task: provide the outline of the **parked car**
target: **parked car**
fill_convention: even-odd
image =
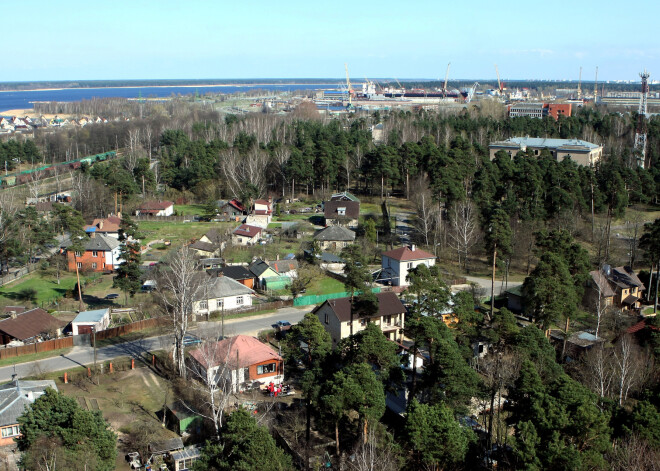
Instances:
[[[116,299],[119,298],[119,294],[115,293],[111,293],[111,294],[106,295],[105,299],[110,300]]]
[[[186,346],[196,345],[202,343],[201,339],[196,336],[189,334],[183,337],[183,345]]]
[[[275,327],[278,332],[284,332],[289,330],[292,326],[290,322],[285,320],[281,320],[276,322]]]

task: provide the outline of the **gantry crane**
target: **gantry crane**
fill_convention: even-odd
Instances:
[[[396,81],[398,85],[400,90],[403,92],[406,90],[404,88],[398,80],[396,77],[395,80]]]
[[[350,81],[347,63],[345,63],[346,80],[348,93],[348,102],[349,100],[348,107],[352,107],[352,96],[353,92]]]
[[[499,71],[497,65],[495,63],[496,77],[497,75],[498,89],[501,96],[503,93],[504,86],[500,79]]]

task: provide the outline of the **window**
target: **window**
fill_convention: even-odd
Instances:
[[[205,299],[204,301],[200,301],[199,305],[199,309],[204,310],[208,310],[208,303]]]
[[[2,429],[2,438],[15,436],[19,435],[19,426],[17,425],[13,425],[15,426],[6,427]]]
[[[77,262],[77,267],[78,269],[82,269],[82,264],[81,262]]]
[[[344,207],[338,207],[337,210],[339,216],[345,216],[346,214],[346,208]]]
[[[386,325],[391,325],[392,321],[392,316],[390,315],[386,315],[388,316],[384,316],[383,321]]]
[[[95,269],[93,270],[97,269],[97,264],[98,263],[94,262],[92,264],[92,269]]]
[[[329,317],[328,313],[325,313],[325,318],[324,320],[325,324],[329,324]]]
[[[413,263],[412,262],[408,262],[407,264],[407,268],[410,269],[414,268],[413,267]]]
[[[236,304],[239,305],[243,305],[244,303],[244,297],[242,296],[237,296],[236,299]]]
[[[98,251],[92,251],[92,256],[94,257],[98,257]]]
[[[260,375],[271,373],[274,373],[276,370],[276,363],[268,363],[270,364],[262,365],[258,365],[257,368],[257,374]]]
[[[78,251],[74,252],[74,254],[76,257],[80,257],[84,254],[81,252],[76,252]]]

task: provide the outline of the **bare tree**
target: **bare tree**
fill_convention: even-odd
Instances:
[[[601,346],[597,346],[586,352],[582,359],[585,374],[581,375],[582,379],[590,389],[602,398],[606,398],[610,396],[612,390],[615,373],[612,350]]]
[[[178,374],[184,379],[188,376],[185,361],[183,340],[188,330],[189,322],[193,314],[193,305],[199,291],[204,278],[196,273],[197,262],[193,251],[184,246],[175,252],[160,272],[157,294],[157,298],[164,313],[172,322],[174,341],[174,352],[173,356]]]
[[[127,151],[124,157],[124,165],[128,172],[132,175],[139,159],[142,149],[141,145],[140,132],[140,128],[133,128],[128,131],[126,142]]]
[[[634,434],[615,442],[609,455],[609,461],[612,471],[628,471],[632,470],[643,471],[660,471],[660,452],[654,447],[637,435]]]
[[[221,168],[233,197],[240,197],[245,188],[246,184],[250,184],[254,186],[260,195],[264,195],[266,188],[265,171],[268,160],[268,154],[264,151],[260,149],[253,149],[248,156],[242,157],[236,148],[232,148],[223,152],[220,157]]]
[[[449,232],[450,244],[457,253],[459,266],[462,258],[465,271],[469,273],[468,264],[469,251],[476,242],[478,234],[478,226],[475,208],[473,203],[468,199],[454,204],[451,213],[451,224],[452,230]]]
[[[36,203],[38,200],[38,198],[42,192],[44,182],[43,181],[44,176],[43,171],[35,170],[28,174],[28,179],[26,184],[31,199]]]
[[[425,245],[429,246],[429,239],[432,234],[434,223],[435,214],[438,210],[437,205],[434,204],[431,192],[428,186],[428,178],[424,175],[418,179],[416,186],[420,190],[414,193],[412,200],[415,206],[416,214],[413,224],[416,231],[424,241]]]
[[[401,469],[399,461],[400,460],[396,453],[394,444],[384,439],[379,439],[375,431],[375,427],[370,427],[365,441],[361,441],[354,453],[351,460],[348,465],[348,470],[359,471],[397,471]]]
[[[620,406],[627,398],[629,393],[635,390],[644,383],[649,370],[649,366],[650,358],[644,354],[628,333],[618,341],[613,353],[615,377],[615,385]]]

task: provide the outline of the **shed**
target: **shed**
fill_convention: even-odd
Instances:
[[[195,433],[200,431],[203,418],[197,414],[192,410],[179,401],[176,402],[166,407],[166,418],[169,428],[179,435],[182,435],[186,433]]]
[[[291,283],[291,278],[286,276],[280,276],[278,277],[272,277],[264,278],[263,281],[264,288],[271,290],[277,290],[286,289]]]
[[[92,328],[94,328],[96,332],[107,329],[110,323],[110,308],[101,309],[80,312],[71,323],[73,335],[90,334],[92,333]]]
[[[174,467],[174,471],[184,471],[192,468],[193,463],[200,459],[201,455],[201,452],[199,448],[194,446],[190,446],[182,450],[170,453],[170,458]]]

